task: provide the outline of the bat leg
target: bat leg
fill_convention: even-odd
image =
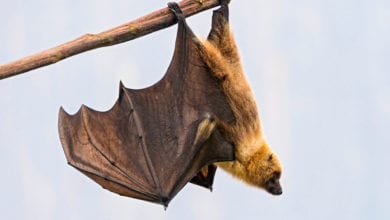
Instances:
[[[205,116],[199,124],[197,129],[196,136],[193,143],[193,146],[204,143],[207,139],[209,139],[216,126],[216,120],[208,114],[205,115]]]
[[[211,30],[209,34],[207,39],[219,48],[225,44],[223,37],[228,37],[229,34],[230,36],[229,19],[229,10],[227,0],[222,0],[221,3],[221,7],[218,9],[213,11],[212,22]]]
[[[211,30],[208,36],[207,40],[217,48],[223,57],[231,62],[238,63],[239,61],[239,56],[236,44],[233,36],[230,30],[229,21],[229,15],[228,0],[221,0],[221,7],[213,12],[212,25]]]

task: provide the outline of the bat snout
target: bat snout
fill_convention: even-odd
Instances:
[[[277,188],[272,188],[268,190],[267,191],[273,195],[281,195],[283,192],[281,187]]]
[[[283,192],[282,188],[279,182],[279,180],[272,180],[267,183],[265,189],[266,187],[266,191],[273,195],[281,195]]]

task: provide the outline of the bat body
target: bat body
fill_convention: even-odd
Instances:
[[[228,12],[227,1],[222,1],[222,7],[214,12],[212,28],[207,41],[203,42],[198,40],[187,25],[179,7],[174,3],[168,4],[178,19],[178,29],[174,55],[165,75],[159,82],[148,88],[137,90],[125,88],[120,82],[119,98],[112,108],[106,112],[99,112],[84,106],[74,115],[69,115],[61,107],[59,118],[59,129],[60,137],[68,163],[108,190],[122,195],[165,205],[189,182],[208,188],[212,187],[216,164],[236,176],[253,185],[261,187],[274,194],[281,194],[281,189],[278,182],[281,170],[277,157],[273,154],[263,138],[255,102],[248,84],[243,74],[235,44],[228,27]]]
[[[265,140],[260,121],[256,103],[250,86],[245,76],[240,60],[239,53],[228,23],[228,8],[227,4],[222,4],[220,9],[214,12],[211,31],[206,42],[203,43],[204,47],[201,47],[201,56],[211,70],[212,75],[219,79],[223,91],[233,112],[235,120],[233,123],[228,124],[222,121],[218,125],[223,130],[223,137],[235,146],[235,160],[230,162],[216,163],[222,168],[238,178],[251,185],[262,188],[275,195],[282,194],[282,189],[279,182],[282,170],[280,162],[276,154],[274,154]]]

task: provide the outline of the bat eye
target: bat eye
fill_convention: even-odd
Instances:
[[[279,179],[281,177],[281,173],[277,171],[276,170],[273,174],[273,176],[277,179]]]
[[[268,161],[272,161],[273,157],[273,154],[270,154],[268,158]]]

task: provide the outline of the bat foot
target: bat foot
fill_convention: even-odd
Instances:
[[[181,9],[177,3],[175,2],[168,2],[168,7],[175,16],[178,21],[182,20],[186,19],[185,18]]]

